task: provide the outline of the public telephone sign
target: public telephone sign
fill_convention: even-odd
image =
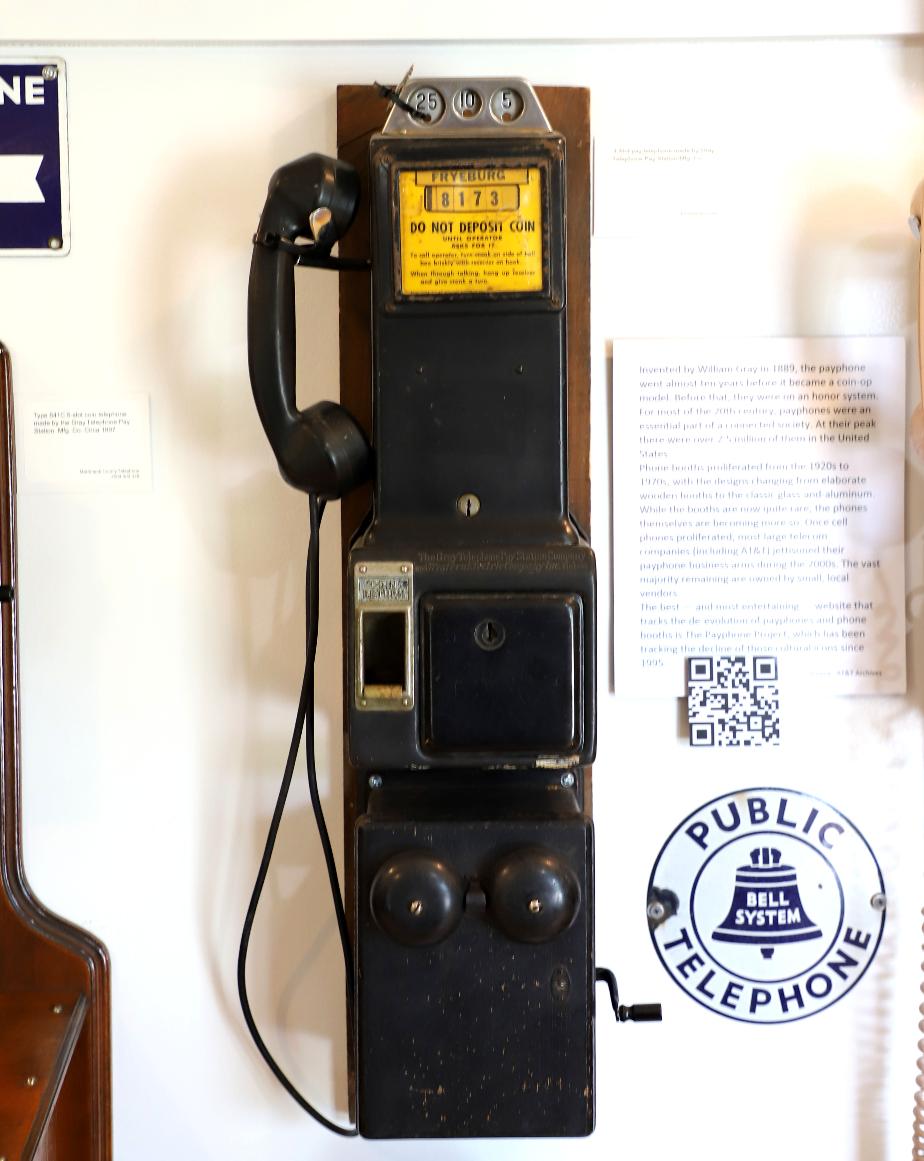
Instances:
[[[68,216],[65,73],[63,60],[33,60],[0,61],[0,255],[63,255],[69,250],[70,236]]]
[[[699,807],[672,832],[656,860],[648,890],[648,921],[655,950],[669,974],[691,998],[719,1015],[750,1023],[787,1023],[810,1016],[836,1003],[860,981],[876,954],[883,932],[887,896],[873,850],[853,823],[829,804],[804,792],[774,788],[756,788],[732,792]]]

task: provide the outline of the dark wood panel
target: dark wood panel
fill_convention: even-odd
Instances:
[[[590,244],[591,237],[590,200],[591,137],[590,128],[590,93],[588,89],[537,87],[537,93],[552,126],[564,134],[566,141],[567,173],[566,177],[567,293],[568,440],[569,486],[570,509],[586,534],[590,536],[591,520],[589,449],[590,445]]]
[[[37,1114],[47,1128],[32,1122],[28,1144],[38,1155],[65,1161],[108,1161],[111,1157],[111,1074],[109,964],[106,949],[94,936],[58,917],[41,904],[29,887],[24,868],[21,825],[16,547],[15,462],[11,369],[8,352],[0,345],[0,584],[13,598],[0,601],[0,685],[2,700],[0,751],[0,998],[9,1021],[19,1012],[18,1039],[9,1038],[0,1012],[0,1076],[22,1064],[18,1053],[41,1053],[49,1047],[48,1036],[61,1026],[37,1009],[52,1006],[61,1003],[71,1014],[85,1006],[85,1016],[64,1057],[60,1048],[56,1059],[67,1067],[59,1077],[43,1068],[41,1088]],[[20,1157],[6,1142],[24,1105],[15,1113],[0,1104],[0,1156]],[[41,1096],[58,1092],[54,1108],[41,1106]]]
[[[3,1030],[2,1049],[0,1053],[0,1123],[4,1128],[3,1148],[6,1156],[31,1159],[42,1149],[48,1127],[87,1014],[87,1002],[83,996],[67,997],[53,993],[31,992],[0,994],[0,1026]]]

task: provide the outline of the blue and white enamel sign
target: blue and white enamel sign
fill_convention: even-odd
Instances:
[[[32,60],[0,62],[0,254],[61,255],[68,253],[70,243],[67,170],[65,71],[63,60]]]
[[[803,792],[771,788],[738,790],[707,803],[687,817],[668,838],[655,863],[648,888],[648,922],[656,951],[668,973],[691,998],[721,1016],[752,1023],[785,1023],[811,1016],[837,1002],[858,983],[874,958],[882,936],[886,900],[880,868],[870,846],[851,821],[827,803]]]

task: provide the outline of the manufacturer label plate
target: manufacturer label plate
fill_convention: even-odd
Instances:
[[[417,296],[506,293],[519,294],[543,291],[543,238],[541,169],[537,166],[507,168],[501,165],[465,166],[399,170],[398,177],[400,256],[400,293]]]

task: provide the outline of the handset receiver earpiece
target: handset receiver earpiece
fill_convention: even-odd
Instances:
[[[273,240],[283,239],[293,243],[299,238],[310,239],[314,245],[328,253],[336,240],[343,235],[352,223],[359,202],[360,188],[359,177],[354,167],[337,159],[316,153],[307,155],[277,169],[270,179],[266,201],[261,216],[256,237],[272,244]],[[321,239],[316,238],[310,220],[313,213],[321,208],[330,211],[330,222]]]
[[[298,239],[313,238],[313,218],[318,237],[306,248],[323,260],[354,218],[359,198],[359,178],[351,165],[314,153],[278,169],[273,175],[254,242],[248,293],[248,347],[250,378],[258,413],[284,478],[292,486],[325,499],[336,499],[365,481],[371,472],[371,453],[365,435],[350,414],[338,404],[325,401],[299,411],[295,401],[295,299],[294,270],[298,260]]]

